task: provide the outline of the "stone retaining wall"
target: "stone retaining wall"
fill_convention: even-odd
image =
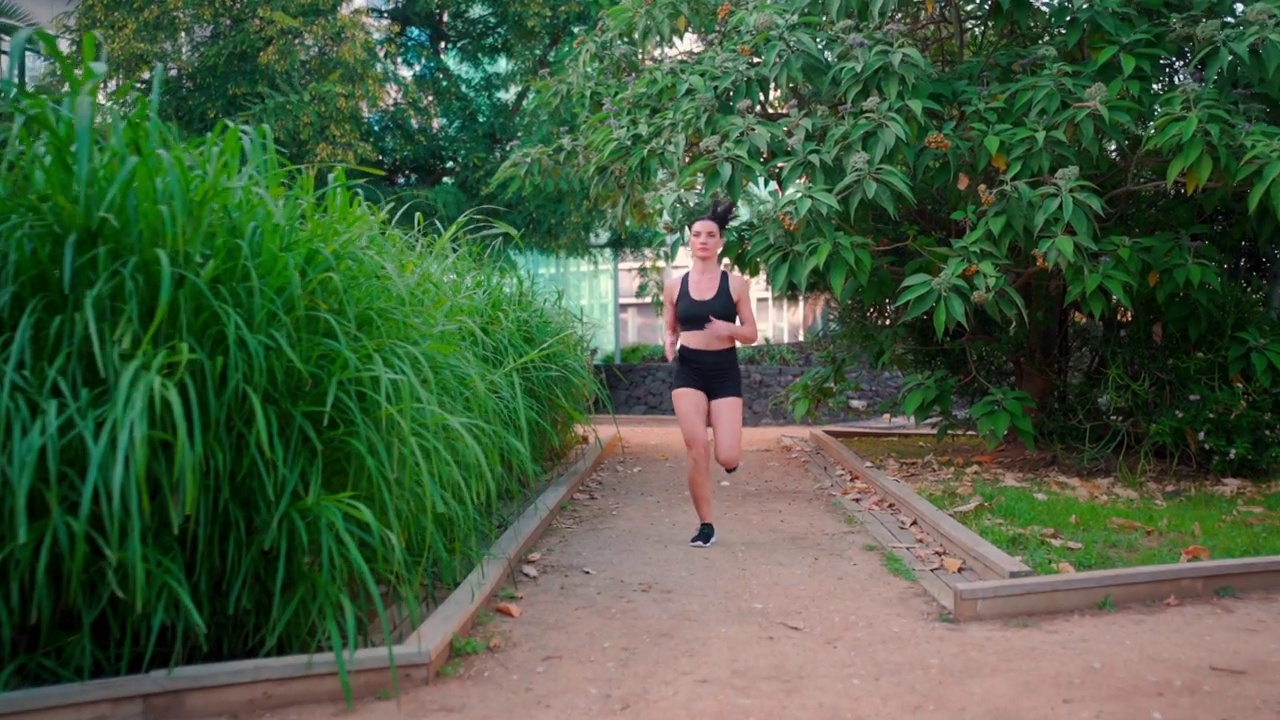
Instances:
[[[598,365],[597,370],[603,374],[611,397],[614,413],[622,415],[674,415],[671,400],[673,365],[664,363]],[[743,365],[742,369],[744,396],[744,424],[750,426],[790,424],[796,423],[782,395],[788,386],[810,368],[802,366],[777,366]],[[803,423],[832,423],[874,416],[880,403],[895,398],[902,386],[899,374],[860,369],[848,371],[847,375],[854,383],[854,390],[842,408],[826,407],[820,417],[808,419]]]

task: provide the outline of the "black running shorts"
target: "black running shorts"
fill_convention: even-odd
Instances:
[[[742,385],[738,355],[736,346],[718,350],[706,350],[683,347],[678,348],[675,360],[674,389],[685,388],[695,389],[704,393],[709,401],[732,397],[742,398]]]

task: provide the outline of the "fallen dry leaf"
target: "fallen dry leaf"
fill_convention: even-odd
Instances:
[[[905,515],[898,515],[896,518],[900,526],[904,529],[909,529],[916,524],[915,518]]]
[[[1206,547],[1199,545],[1193,545],[1184,549],[1181,553],[1179,562],[1189,562],[1195,560],[1200,560],[1204,561],[1210,559],[1210,552]]]
[[[1236,511],[1257,514],[1263,514],[1268,512],[1267,508],[1256,506],[1251,506],[1241,505],[1237,507]]]
[[[1117,517],[1111,517],[1108,522],[1113,528],[1121,530],[1140,531],[1150,534],[1154,529],[1136,521],[1130,519]]]
[[[948,514],[961,514],[970,512],[982,506],[984,502],[980,496],[972,501],[948,510]]]
[[[941,561],[942,567],[952,574],[958,574],[964,565],[964,563],[962,559],[949,556],[944,556]]]
[[[1080,521],[1077,516],[1073,514],[1069,519],[1070,524],[1077,525],[1081,525]]]
[[[1202,534],[1202,530],[1200,525],[1198,521],[1193,523],[1193,533],[1196,537],[1200,537]]]
[[[1167,606],[1174,607],[1180,605],[1180,601],[1172,594],[1171,596],[1162,602]]]
[[[782,621],[779,623],[784,626],[794,630],[803,632],[805,629],[805,624],[799,621]]]
[[[501,649],[503,645],[503,641],[501,637],[497,636],[493,636],[490,640],[488,644],[488,650],[495,652]]]
[[[540,560],[542,556],[542,552],[534,552],[525,557],[527,563],[535,563]]]
[[[496,612],[515,618],[519,618],[522,613],[521,609],[513,603],[504,602],[496,605],[495,610]]]
[[[531,565],[525,564],[527,565],[522,565],[520,570],[523,575],[532,579],[536,579],[539,575],[539,571]]]
[[[968,174],[961,172],[958,177],[957,184],[957,189],[963,192],[966,190],[970,183],[970,178]]]
[[[1054,566],[1057,572],[1065,574],[1074,573],[1077,571],[1070,563],[1066,562],[1058,563]]]

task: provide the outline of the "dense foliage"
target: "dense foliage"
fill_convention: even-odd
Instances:
[[[0,106],[0,497],[0,689],[124,674],[185,663],[352,648],[385,626],[379,585],[389,589],[389,602],[452,587],[470,571],[550,465],[579,442],[576,426],[597,389],[586,338],[571,312],[525,280],[456,245],[479,246],[471,225],[453,227],[456,238],[392,229],[384,212],[363,201],[339,172],[324,179],[284,162],[266,132],[225,124],[202,137],[183,140],[151,97],[120,113],[96,101],[106,67],[58,55],[50,36],[40,37],[65,74],[66,94],[47,96],[4,85]]]
[[[797,414],[840,395],[841,366],[857,351],[910,370],[900,407],[913,416],[954,415],[957,399],[989,440],[1053,436],[1106,451],[1122,448],[1195,460],[1227,473],[1280,468],[1276,428],[1280,410],[1280,285],[1276,242],[1280,225],[1280,11],[1275,0],[1239,5],[1229,0],[874,0],[623,1],[607,13],[598,34],[585,40],[546,101],[589,109],[579,132],[523,151],[507,163],[506,174],[531,188],[570,171],[591,179],[593,199],[621,224],[681,220],[710,193],[742,198],[756,211],[733,231],[726,254],[743,269],[763,267],[778,290],[826,293],[835,305],[835,352],[795,390]]]
[[[368,163],[375,155],[365,118],[368,108],[381,102],[388,75],[362,12],[342,12],[346,0],[82,0],[68,19],[68,35],[79,40],[87,33],[97,33],[111,67],[108,85],[145,98],[157,73],[164,78],[165,101],[160,111],[186,133],[204,134],[226,120],[270,126],[277,146],[295,163],[325,162]]]
[[[293,161],[357,163],[368,171],[366,194],[380,203],[392,203],[441,221],[445,226],[476,208],[520,230],[523,245],[581,253],[602,224],[598,210],[580,202],[585,186],[574,175],[534,192],[514,192],[490,184],[495,171],[519,143],[549,140],[577,121],[576,109],[542,104],[536,91],[538,78],[549,77],[571,51],[575,40],[594,25],[603,1],[388,0],[359,4],[337,0],[84,0],[63,21],[63,31],[74,39],[98,31],[112,60],[112,85],[147,90],[158,69],[165,76],[163,112],[185,132],[203,134],[225,118],[271,126],[277,142]],[[604,239],[614,244],[651,242],[651,235],[618,233]]]

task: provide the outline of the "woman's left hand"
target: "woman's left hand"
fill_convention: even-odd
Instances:
[[[713,317],[704,328],[711,336],[720,339],[736,339],[734,333],[737,324],[727,322]]]

